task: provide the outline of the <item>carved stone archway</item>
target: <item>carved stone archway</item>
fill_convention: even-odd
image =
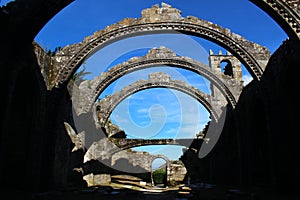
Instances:
[[[262,9],[263,10],[273,18],[277,23],[287,34],[290,38],[298,40],[300,39],[300,1],[298,0],[249,0],[252,2]]]
[[[270,55],[269,51],[264,47],[249,41],[237,34],[233,33],[228,29],[204,20],[191,16],[184,18],[181,15],[181,11],[163,3],[161,8],[157,5],[142,11],[142,17],[138,19],[134,18],[127,18],[115,24],[108,26],[106,29],[95,32],[94,35],[86,37],[82,42],[64,47],[63,49],[56,54],[53,61],[56,69],[53,72],[55,77],[50,84],[53,87],[68,81],[75,72],[85,60],[101,48],[119,39],[138,35],[158,33],[181,33],[199,36],[220,45],[226,49],[239,59],[245,66],[253,77],[259,80],[264,70]]]
[[[213,107],[211,102],[215,100],[220,102],[220,99],[215,99],[211,96],[202,92],[198,89],[190,85],[183,81],[179,80],[171,80],[169,75],[159,72],[150,74],[148,80],[140,80],[128,86],[124,87],[121,91],[117,92],[112,95],[107,96],[96,103],[98,123],[99,123],[101,127],[104,127],[110,116],[110,115],[117,105],[123,101],[127,97],[142,90],[152,88],[163,87],[176,90],[181,91],[189,95],[194,98],[205,107],[210,114],[212,119],[213,119],[217,122],[222,112],[222,107]],[[225,103],[221,106],[225,106],[226,102]]]
[[[220,74],[216,75],[216,69],[212,70],[209,66],[194,60],[188,57],[177,56],[174,52],[167,48],[162,47],[151,49],[145,56],[139,57],[134,57],[127,61],[117,65],[109,69],[108,72],[103,72],[100,77],[96,77],[91,81],[86,81],[81,84],[79,88],[80,92],[80,96],[73,99],[80,99],[76,106],[78,109],[78,113],[85,112],[89,112],[97,99],[102,92],[114,81],[126,74],[134,71],[143,69],[149,67],[153,67],[161,65],[175,66],[192,71],[207,78],[211,83],[215,87],[225,96],[227,100],[232,107],[235,107],[237,101],[241,91],[242,83],[239,78],[235,79],[228,76],[221,76]]]
[[[170,171],[169,167],[170,169],[170,164],[171,164],[170,160],[165,156],[161,154],[157,154],[159,155],[153,155],[152,158],[151,163],[150,161],[151,164],[152,165],[155,159],[159,159],[159,158],[164,160],[166,163],[166,172],[167,180],[166,179],[167,183],[169,180],[169,176],[168,172]],[[153,174],[153,170],[151,165],[151,180],[153,186],[155,185],[154,183]]]
[[[210,139],[211,138],[195,138],[175,139],[166,138],[164,139],[136,139],[116,138],[109,138],[109,142],[110,140],[115,146],[112,148],[107,152],[109,155],[113,155],[118,152],[136,147],[146,146],[157,145],[173,145],[180,146],[188,148],[192,148],[196,150],[200,150],[199,149],[203,143],[203,142],[208,143]]]
[[[14,22],[10,29],[4,29],[0,32],[5,36],[4,45],[1,45],[4,59],[11,59],[10,65],[2,65],[4,69],[9,69],[12,73],[3,80],[4,86],[10,86],[9,88],[4,90],[3,98],[7,98],[3,105],[8,112],[3,115],[4,122],[2,127],[3,133],[2,137],[7,145],[2,147],[2,155],[5,162],[7,171],[3,171],[1,177],[4,180],[13,180],[5,184],[11,189],[20,191],[24,191],[24,185],[20,182],[24,180],[25,184],[28,179],[33,181],[25,187],[31,191],[36,191],[43,192],[50,188],[60,188],[62,185],[67,187],[67,174],[65,170],[70,166],[64,164],[69,163],[71,157],[63,155],[69,155],[68,148],[60,148],[69,146],[65,142],[59,143],[61,137],[57,137],[63,133],[60,128],[63,117],[57,114],[56,109],[66,111],[62,105],[68,96],[62,95],[61,91],[50,93],[42,88],[40,92],[36,95],[43,100],[35,106],[41,109],[32,116],[32,110],[24,109],[24,115],[13,123],[10,123],[11,116],[19,115],[18,111],[11,110],[19,101],[13,94],[15,88],[10,85],[20,78],[25,75],[20,72],[15,70],[19,67],[29,71],[29,75],[37,72],[30,67],[36,66],[29,47],[24,48],[23,43],[17,43],[21,41],[30,43],[34,37],[50,18],[56,14],[61,9],[71,2],[66,0],[44,0],[46,1],[35,0],[29,1],[23,0],[12,2],[12,9],[6,9],[5,14],[9,14],[7,18],[1,18],[6,22]],[[30,142],[20,146],[14,145],[14,152],[21,152],[26,153],[26,157],[31,157],[35,159],[21,159],[19,154],[15,155],[9,154],[9,144],[13,144],[14,138],[24,134],[21,129],[11,129],[14,125],[18,124],[19,120],[23,122],[24,116],[28,117],[29,131],[32,140],[23,140]],[[276,159],[272,156],[270,163],[283,163],[277,167],[268,167],[273,175],[268,183],[273,183],[280,188],[285,184],[277,184],[278,181],[274,181],[273,176],[277,180],[287,180],[293,177],[293,170],[298,171],[295,167],[288,173],[281,177],[281,172],[285,172],[286,164],[293,163],[293,159],[289,157],[284,158],[285,163],[282,159]],[[276,130],[274,134],[272,133],[270,138],[262,141],[270,142],[270,145],[277,147],[277,142],[282,141],[280,137],[282,132]],[[292,99],[294,95],[287,95],[285,98],[284,92],[280,91],[276,94],[272,94],[277,88],[282,89],[274,85],[274,88],[270,87],[270,98],[283,94],[282,98],[276,102],[284,101],[285,99]],[[282,69],[285,65],[285,58],[289,60],[294,56],[287,55],[280,60],[271,60],[275,62],[281,61],[276,65]],[[276,126],[270,130],[276,129],[285,131],[293,127],[290,123],[278,128],[274,122],[268,126]],[[25,169],[26,173],[15,173],[13,169],[15,168],[14,163],[20,159],[19,168]],[[291,53],[295,52],[290,43],[283,44],[284,49]],[[278,83],[283,83],[284,78],[288,79],[292,73],[288,73],[279,78],[275,77],[275,81],[280,80]],[[31,77],[26,77],[35,85],[45,86]],[[15,60],[10,58],[11,53],[18,53],[19,57]],[[283,147],[287,147],[294,142],[290,142],[293,138],[283,143]],[[251,166],[245,169],[246,173],[241,175],[251,178],[251,174],[247,173],[247,169],[252,170]],[[277,151],[271,148],[267,155],[275,155]],[[10,131],[14,135],[11,140],[8,136]],[[293,2],[285,0],[276,1],[272,1],[276,2]],[[285,112],[289,118],[293,117],[290,113]],[[251,163],[251,161],[244,160],[243,164]],[[276,15],[282,17],[274,7]],[[35,103],[36,96],[30,97]],[[270,115],[274,112],[265,112],[266,114]],[[63,99],[60,103],[54,101]],[[27,83],[22,89],[26,90]],[[277,157],[284,156],[283,152]],[[272,106],[266,108],[276,108],[276,106]],[[56,160],[61,161],[54,165]],[[300,2],[296,0],[297,6]],[[261,84],[262,87],[268,85]],[[18,185],[14,180],[18,180]],[[266,1],[271,3],[272,0]],[[14,103],[6,103],[10,101]],[[273,103],[273,101],[265,101]],[[8,153],[5,157],[6,151]],[[277,170],[281,168],[284,170]]]

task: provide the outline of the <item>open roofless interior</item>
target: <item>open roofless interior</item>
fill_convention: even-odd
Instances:
[[[72,10],[86,4],[79,0],[14,0],[1,5],[0,15],[1,33],[0,58],[2,90],[0,120],[0,168],[1,192],[5,196],[29,199],[213,199],[299,199],[299,154],[297,138],[298,106],[297,93],[299,86],[297,80],[300,63],[300,0],[245,0],[265,17],[269,17],[276,28],[283,32],[279,45],[272,41],[272,33],[257,43],[243,36],[250,28],[234,33],[236,29],[214,22],[213,13],[211,19],[203,19],[196,7],[202,4],[191,0],[189,7],[175,1],[161,2],[144,7],[147,3],[134,2],[137,6],[117,10],[123,18],[117,18],[116,12],[99,12],[103,21],[99,29],[82,25],[79,17],[77,27],[84,30],[80,33],[74,28],[73,33],[57,25],[62,23],[56,19],[63,17],[68,18]],[[91,2],[86,8],[92,10],[91,5],[104,9],[123,5],[125,1]],[[47,37],[59,45],[50,48],[42,40]],[[227,2],[234,8],[241,2],[232,0]],[[67,37],[50,31],[52,25],[57,33],[66,31]],[[224,19],[231,15],[230,10],[224,10]],[[216,5],[207,9],[215,10]]]

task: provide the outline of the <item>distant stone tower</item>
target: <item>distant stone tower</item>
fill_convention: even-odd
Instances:
[[[223,55],[221,49],[217,55],[214,54],[212,50],[210,50],[209,61],[209,65],[216,76],[217,76],[225,83],[230,87],[233,94],[237,101],[239,97],[243,88],[242,72],[241,67],[241,62],[234,56],[230,53],[226,51],[226,55]],[[227,104],[227,101],[218,88],[211,84],[211,95],[212,95],[214,99],[213,100],[212,105],[218,106]],[[223,62],[226,66],[222,67],[221,66]]]

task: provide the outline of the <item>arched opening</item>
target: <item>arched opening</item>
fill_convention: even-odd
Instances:
[[[151,171],[152,185],[156,187],[163,187],[167,186],[167,162],[165,159],[161,158],[155,158],[152,162]]]
[[[228,60],[223,60],[222,62],[221,60],[220,66],[224,75],[227,75],[233,78],[234,78],[233,72],[233,68],[232,63]]]
[[[56,138],[57,134],[60,133],[60,129],[55,129],[57,126],[58,128],[60,127],[58,123],[59,122],[61,122],[62,121],[54,117],[58,115],[51,115],[51,113],[55,113],[55,108],[65,108],[62,106],[54,106],[56,105],[51,106],[52,102],[52,100],[56,100],[57,99],[61,100],[62,103],[64,99],[68,95],[63,96],[62,94],[60,97],[59,91],[57,95],[56,91],[52,93],[51,93],[46,92],[41,95],[45,98],[42,105],[40,106],[42,109],[43,105],[48,108],[39,112],[42,113],[40,120],[36,123],[39,123],[39,121],[43,121],[42,122],[40,127],[39,125],[34,123],[37,127],[36,128],[37,130],[47,130],[47,128],[51,127],[54,129],[50,128],[49,133],[48,131],[44,133],[41,131],[42,135],[40,135],[40,138],[45,138],[41,140],[39,140],[37,139],[39,143],[39,146],[37,147],[35,146],[29,148],[31,148],[30,151],[32,151],[36,150],[40,152],[44,152],[40,150],[46,149],[43,151],[46,152],[47,152],[52,155],[53,158],[55,158],[55,160],[61,160],[56,157],[60,152],[57,153],[57,151],[53,151],[51,150],[56,150],[56,147],[60,148],[62,143],[56,143],[56,141],[59,141],[59,138]],[[53,182],[57,182],[56,181],[59,183],[64,182],[62,183],[67,182],[63,179],[59,180],[56,180],[56,177],[59,177],[60,179],[60,176],[55,176],[52,175],[47,173],[47,171],[43,170],[45,167],[46,166],[50,168],[50,169],[55,168],[51,166],[51,163],[53,159],[49,159],[47,160],[50,160],[50,164],[46,162],[39,162],[34,159],[34,162],[29,161],[28,165],[31,166],[37,166],[34,168],[39,168],[41,165],[41,169],[39,170],[41,174],[41,177],[45,177],[45,187],[44,187],[40,190],[44,189],[53,188],[49,186],[46,184],[52,182],[51,180],[55,180]],[[283,167],[283,169],[281,170],[285,170],[286,169],[284,165],[288,163],[289,163],[289,161],[293,162],[293,160],[289,157],[285,158],[284,156],[283,160],[281,157],[278,161],[277,158],[282,156],[273,156],[276,158],[271,157],[270,160],[276,164],[277,163],[284,163],[280,166],[270,167],[271,171],[272,169],[275,171],[274,174],[280,177],[275,177],[274,179],[270,179],[270,182],[276,184],[277,182],[276,180],[280,180],[278,182],[283,182],[281,178],[281,174],[277,175],[279,174],[276,173],[285,172],[280,170],[277,170],[277,168],[281,168],[282,165]],[[274,142],[275,146],[274,148],[270,148],[271,153],[269,154],[273,155],[273,153],[276,154],[277,148],[275,147],[279,145],[276,145],[277,140],[273,140],[273,135],[276,139],[276,135],[280,135],[282,130],[284,131],[289,129],[291,127],[288,125],[292,123],[280,123],[286,126],[285,128],[284,126],[277,128],[277,127],[276,123],[272,122],[269,124],[264,125],[267,127],[273,127],[274,124],[276,128],[273,128],[279,130],[277,133],[275,130],[275,134],[269,134],[271,135],[269,139],[270,140],[265,142],[270,142],[271,146]],[[279,92],[275,92],[277,91],[277,88],[271,88],[270,91],[275,91],[274,93],[276,93],[273,96],[271,92],[270,92],[269,99],[273,100],[273,97],[278,97],[282,96],[279,94],[284,94],[283,91],[285,87],[283,87],[286,85],[279,87]],[[27,67],[28,66],[34,66],[29,63],[30,61],[31,63],[32,59],[28,59],[28,61],[26,55],[28,54],[26,53],[25,52],[24,57],[21,57],[23,62],[23,58],[24,60],[25,61],[22,67],[23,67],[25,68],[27,63]],[[277,107],[271,104],[271,106],[270,107],[266,107],[267,112],[268,110],[267,114],[271,116],[272,114],[273,113],[269,111],[273,109],[271,108],[277,108]],[[291,110],[292,109],[286,108],[287,111],[282,113],[286,113],[290,114],[286,117],[288,119],[290,116],[292,119],[292,114],[295,114],[293,113],[287,112]],[[48,138],[54,142],[50,142],[50,144],[52,143],[55,145],[52,145],[53,147],[47,145],[49,142]],[[279,98],[279,100],[275,101],[274,104],[280,103],[283,99]],[[278,85],[280,85],[280,83],[287,77],[280,77],[280,81]],[[28,174],[31,174],[27,176],[30,178],[32,172],[34,172],[34,170],[29,170]],[[63,167],[60,167],[60,169],[64,169],[60,172],[62,173],[66,171]],[[277,64],[281,67],[282,66],[286,66],[285,63],[281,65],[281,63]],[[31,16],[34,18],[34,13],[40,14],[37,12],[33,12]],[[17,63],[20,61],[19,60],[14,62],[12,59],[13,64]],[[289,101],[289,97],[291,100],[293,96],[287,96],[287,97]],[[285,141],[285,145],[288,145],[292,143],[286,142]],[[250,162],[254,160],[255,159],[251,160],[251,158],[245,158],[250,160],[248,161]],[[52,11],[52,15],[55,10],[56,9],[54,9],[49,9]],[[66,159],[69,157],[66,157],[65,161],[66,163],[70,160]],[[252,175],[246,171],[245,175]],[[31,33],[24,33],[25,37],[27,34],[27,36]],[[18,96],[14,96],[14,99],[18,99]],[[13,22],[14,16],[12,16],[12,20],[9,20]],[[243,106],[248,108],[247,112],[248,111],[250,110],[249,107],[245,106]],[[248,114],[245,110],[245,113],[241,113],[246,115]],[[250,143],[245,143],[249,146],[252,144]],[[267,99],[265,103],[268,104],[269,102]],[[253,123],[254,126],[256,124],[253,122],[249,122],[250,123],[248,124]],[[44,146],[43,147],[42,149],[38,147],[40,146]],[[23,17],[27,20],[29,19],[27,17]],[[8,90],[7,94],[10,94],[10,91]],[[1,143],[5,143],[7,141],[5,140]],[[19,32],[17,28],[16,27],[16,32]],[[55,119],[53,122],[51,120],[52,118]],[[13,27],[12,29],[8,29],[10,30],[14,29],[13,24],[12,26]],[[30,30],[30,27],[26,29],[26,30]],[[51,36],[54,38],[60,38],[58,37],[53,37],[53,35]],[[14,101],[10,104],[14,105]],[[239,120],[243,122],[247,120]],[[45,161],[46,159],[42,159],[41,161]],[[41,21],[47,21],[45,20],[38,20]],[[60,109],[61,112],[64,112],[62,111],[64,110]],[[282,111],[280,108],[278,111]],[[43,122],[44,119],[47,122]],[[36,183],[37,186],[40,183]],[[21,19],[18,15],[15,17],[19,17]],[[51,95],[54,93],[54,94],[52,97]],[[248,101],[250,102],[249,105],[251,102],[251,100]],[[9,161],[5,161],[8,163],[9,163]],[[273,182],[273,181],[275,178],[275,182]],[[261,110],[260,113],[263,113]],[[48,121],[51,121],[49,124]],[[287,179],[282,179],[285,180],[289,180]],[[32,103],[29,105],[33,105]],[[8,120],[6,119],[6,121],[10,121]],[[23,132],[21,133],[25,135]],[[29,157],[33,157],[35,156],[31,156]],[[248,24],[245,25],[249,26]],[[2,49],[5,49],[5,45],[4,48]],[[250,114],[248,115],[251,115],[251,111]],[[17,148],[21,149],[20,147]],[[36,9],[37,11],[39,10],[37,9]],[[43,9],[40,10],[43,11]],[[23,76],[25,75],[23,74],[22,74]],[[48,98],[49,96],[50,98],[50,99]],[[49,106],[49,107],[46,106],[50,105]],[[243,125],[243,123],[240,124]],[[5,129],[7,129],[6,126]],[[44,137],[45,135],[46,137],[46,138]],[[244,164],[247,165],[247,163]],[[287,178],[289,178],[288,175]],[[14,184],[13,184],[14,186],[16,185]],[[197,12],[200,13],[202,12]],[[245,13],[247,12],[242,12]],[[111,17],[106,17],[109,18]],[[251,20],[254,21],[256,20]],[[243,23],[238,23],[241,24]],[[264,86],[266,85],[261,85]],[[27,95],[28,97],[28,92]],[[286,95],[281,95],[284,96]],[[13,108],[16,109],[18,108]],[[274,110],[277,111],[276,109]],[[240,122],[235,122],[238,123]],[[17,146],[19,145],[14,145]],[[56,170],[51,170],[54,171]],[[50,113],[49,111],[50,109]]]
[[[114,109],[110,116],[111,121],[123,130],[125,131],[128,138],[143,139],[154,139],[171,138],[175,139],[186,138],[195,138],[197,133],[199,133],[204,127],[206,123],[210,120],[209,113],[203,105],[193,98],[181,92],[164,88],[153,88],[136,93],[125,99]]]

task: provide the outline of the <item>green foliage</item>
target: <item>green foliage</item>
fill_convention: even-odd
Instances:
[[[166,170],[164,169],[158,169],[154,171],[153,174],[153,180],[155,184],[163,184],[165,179],[166,174]]]
[[[174,187],[178,185],[177,181],[173,180],[170,180],[169,185],[169,186]]]
[[[92,81],[90,79],[88,82],[88,88],[91,89],[92,83]]]
[[[47,50],[49,51],[46,50],[48,55],[51,56],[55,56],[57,52],[61,50],[62,49],[59,45],[59,47],[57,47],[53,50],[55,51]]]
[[[82,81],[87,80],[83,77],[89,74],[91,74],[91,72],[86,72],[86,68],[84,64],[83,67],[80,71],[79,71],[74,74],[72,78],[72,80],[73,80],[75,84],[79,86],[79,85]]]

